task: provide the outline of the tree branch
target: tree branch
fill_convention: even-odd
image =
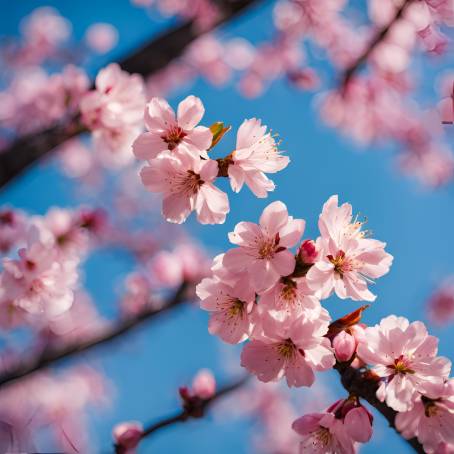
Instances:
[[[378,381],[369,374],[344,363],[337,363],[335,367],[340,375],[342,384],[347,391],[365,400],[386,418],[389,424],[417,453],[424,454],[425,452],[422,446],[416,438],[407,439],[403,438],[401,433],[397,431],[395,424],[395,419],[397,412],[376,398],[376,392],[378,388]]]
[[[362,65],[366,63],[373,50],[384,40],[390,31],[393,26],[403,15],[406,9],[414,0],[404,0],[401,6],[397,9],[395,14],[389,23],[376,33],[376,34],[372,39],[367,47],[363,52],[346,70],[343,75],[341,85],[344,90],[352,78],[355,73],[359,70]]]
[[[219,19],[210,27],[202,29],[190,21],[177,26],[154,39],[144,46],[125,58],[119,61],[120,67],[129,72],[149,76],[164,68],[172,61],[182,55],[184,51],[195,39],[234,18],[262,0],[219,0],[216,2],[220,11]],[[0,153],[0,189],[8,183],[37,161],[47,155],[54,149],[69,139],[84,131],[78,124],[78,114],[66,120],[62,123],[54,125],[47,129],[20,137],[8,147]]]
[[[175,307],[181,304],[185,301],[185,294],[189,287],[187,283],[183,283],[175,293],[163,306],[158,309],[150,308],[133,317],[122,320],[103,330],[90,339],[79,342],[72,343],[48,350],[45,350],[42,355],[20,361],[4,372],[0,374],[0,387],[8,383],[22,378],[67,359],[76,357],[82,353],[111,342],[155,317],[166,312]]]
[[[160,429],[179,423],[185,422],[189,419],[194,418],[203,418],[207,409],[218,400],[231,392],[236,390],[244,384],[246,383],[250,376],[246,376],[236,381],[221,388],[210,398],[206,399],[196,398],[198,397],[192,398],[190,402],[184,402],[183,409],[174,415],[164,418],[145,427],[141,437],[142,440]],[[124,450],[121,446],[115,445],[115,454],[123,454]]]

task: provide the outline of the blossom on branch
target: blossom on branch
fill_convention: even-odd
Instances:
[[[437,356],[438,346],[438,338],[429,335],[423,323],[418,321],[410,323],[406,318],[391,315],[381,320],[379,325],[366,328],[364,339],[359,343],[357,354],[365,363],[373,366],[372,370],[380,379],[380,383],[377,393],[377,398],[395,410],[401,412],[411,410],[421,394],[433,395],[441,392],[451,370],[451,363],[447,358]]]
[[[204,114],[205,110],[200,99],[194,96],[188,96],[178,106],[177,116],[165,99],[154,97],[146,106],[144,121],[148,131],[143,133],[134,141],[133,148],[135,156],[142,160],[150,160],[155,158],[166,150],[175,153],[188,152],[195,158],[201,157],[208,158],[207,151],[212,141],[212,134],[209,128],[202,126],[197,126]]]

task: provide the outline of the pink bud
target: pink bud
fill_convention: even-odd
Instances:
[[[356,341],[354,337],[345,331],[342,331],[334,337],[332,344],[335,351],[335,355],[339,361],[344,362],[350,360],[355,351],[356,347]]]
[[[300,258],[303,262],[307,264],[311,264],[315,262],[317,258],[318,254],[317,248],[316,247],[316,243],[312,240],[305,240],[301,245],[298,252]]]
[[[210,370],[205,369],[201,369],[196,375],[193,380],[192,388],[194,395],[202,399],[208,399],[212,397],[215,393],[216,387],[216,383],[215,379],[213,375]]]
[[[132,421],[121,423],[115,426],[113,430],[113,437],[117,445],[125,450],[134,449],[139,443],[141,439],[143,431],[143,427],[140,422]]]

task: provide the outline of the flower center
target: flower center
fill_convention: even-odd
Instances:
[[[316,430],[315,437],[320,444],[324,447],[326,447],[331,443],[332,437],[331,433],[330,433],[329,429],[320,426],[320,427],[317,431]]]
[[[186,178],[184,184],[186,192],[190,194],[196,194],[201,186],[205,183],[204,182],[201,178],[199,174],[197,174],[191,170],[189,170],[188,169]]]
[[[431,399],[423,395],[422,397],[421,395],[421,400],[424,406],[425,414],[426,417],[431,417],[436,416],[439,410],[438,405],[437,407],[436,402],[440,399]]]
[[[394,364],[389,365],[388,367],[394,370],[396,375],[397,374],[413,374],[416,372],[410,368],[410,364],[408,360],[404,358],[403,354],[401,356],[394,360]]]
[[[168,145],[168,149],[170,150],[174,150],[177,146],[183,139],[187,135],[181,127],[177,126],[172,126],[162,138]]]
[[[339,250],[335,256],[331,255],[327,255],[328,260],[334,265],[334,269],[336,273],[338,273],[342,277],[344,273],[348,272],[353,270],[353,264],[351,260],[347,258],[343,250]]]
[[[295,345],[291,339],[287,339],[284,341],[280,342],[277,346],[277,350],[280,356],[282,356],[284,359],[289,360],[293,358],[295,354],[297,349]]]
[[[276,255],[274,254],[286,249],[283,247],[279,247],[280,237],[278,232],[274,238],[264,238],[259,245],[258,251],[258,255],[260,259],[272,259]]]
[[[236,318],[243,315],[245,309],[246,303],[237,298],[232,298],[231,302],[231,306],[228,308],[227,312],[229,317],[232,318]]]

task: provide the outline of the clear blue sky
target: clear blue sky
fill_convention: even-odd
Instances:
[[[281,199],[288,205],[290,214],[307,219],[307,236],[316,236],[318,215],[324,201],[336,192],[342,201],[352,202],[355,211],[367,216],[373,236],[386,242],[395,259],[391,272],[377,283],[373,290],[379,297],[365,317],[365,322],[373,323],[392,312],[413,319],[424,319],[424,302],[438,279],[453,272],[454,192],[452,186],[434,191],[426,190],[401,175],[395,167],[392,152],[379,147],[363,151],[322,124],[312,104],[312,95],[294,91],[285,81],[276,82],[261,98],[250,100],[242,98],[232,86],[216,89],[199,80],[193,87],[169,100],[174,104],[189,92],[201,97],[206,107],[206,125],[220,119],[236,128],[244,118],[259,117],[280,135],[291,159],[289,167],[274,178],[278,189],[266,200],[256,199],[246,188],[239,194],[230,196],[231,213],[223,226],[200,227],[190,222],[190,229],[214,252],[227,248],[227,233],[241,220],[256,220],[266,203]],[[226,347],[208,334],[206,314],[194,307],[185,309],[129,337],[113,351],[104,350],[89,357],[106,373],[116,388],[111,410],[92,418],[94,436],[104,450],[109,447],[111,427],[118,421],[132,419],[147,421],[173,411],[177,404],[176,388],[187,381],[199,367],[209,367],[223,375]],[[150,20],[142,9],[130,7],[128,0],[86,2],[61,0],[44,3],[54,5],[73,22],[75,35],[80,37],[87,26],[96,21],[111,22],[119,29],[120,44],[111,55],[96,62],[96,68],[145,40],[166,24]],[[248,453],[248,423],[231,423],[211,420],[197,422],[160,433],[142,446],[142,453],[213,453]],[[34,168],[0,194],[0,201],[38,213],[43,213],[54,204],[63,206],[73,203],[70,184],[51,167]],[[104,312],[109,313],[115,300],[116,280],[129,270],[130,263],[123,257],[99,254],[87,264],[86,285]],[[224,29],[223,33],[228,36],[239,34],[256,42],[272,37],[269,1],[268,6],[252,11]],[[16,34],[19,18],[43,3],[35,0],[19,1],[0,0],[3,13],[0,18],[1,34]],[[380,448],[405,454],[409,450],[377,417],[377,435],[361,452],[373,454]],[[440,352],[454,359],[454,332],[450,328],[432,331],[441,338]],[[358,307],[357,303],[332,299],[326,305],[335,317]],[[328,71],[324,76],[329,85],[335,83],[335,75]],[[424,71],[429,78],[435,73],[430,63]],[[339,389],[335,378],[330,376],[334,393]],[[233,145],[233,133],[225,145]]]

